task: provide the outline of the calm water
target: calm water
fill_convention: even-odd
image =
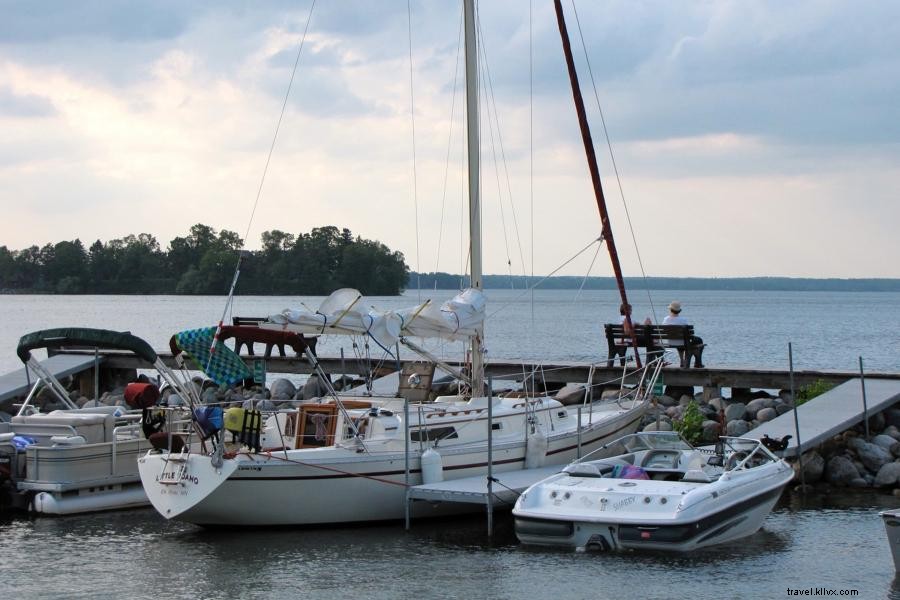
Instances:
[[[192,597],[216,599],[253,598],[416,598],[514,599],[531,598],[699,598],[786,598],[788,588],[826,588],[859,591],[859,598],[900,598],[900,578],[895,578],[877,502],[872,496],[846,496],[836,500],[784,498],[760,532],[745,540],[682,556],[637,552],[607,555],[525,549],[516,543],[508,514],[500,517],[493,542],[486,539],[483,517],[436,522],[416,521],[409,533],[399,525],[334,529],[217,531],[164,522],[151,509],[66,518],[17,519],[0,524],[0,584],[9,598],[129,598]]]
[[[784,598],[788,588],[856,589],[860,598],[900,598],[900,580],[896,580],[878,511],[899,505],[892,496],[870,494],[801,499],[786,497],[767,520],[763,531],[746,540],[684,556],[652,554],[594,555],[522,549],[516,542],[508,515],[501,517],[492,543],[484,535],[484,517],[438,522],[415,522],[409,534],[399,525],[334,529],[213,531],[165,521],[150,509],[65,518],[9,518],[0,521],[0,587],[9,598],[146,598],[169,597],[234,598],[681,598]],[[900,294],[881,293],[667,292],[652,294],[660,319],[669,300],[678,298],[709,346],[704,357],[707,364],[786,367],[786,343],[793,341],[796,368],[856,369],[861,354],[869,370],[900,371]],[[19,336],[35,329],[69,325],[127,329],[162,349],[173,332],[218,321],[223,307],[222,298],[0,296],[0,373],[19,367],[14,351]],[[618,302],[613,292],[576,293],[561,291],[535,293],[536,302],[509,291],[490,291],[487,337],[490,356],[593,361],[606,355],[601,323],[616,320]],[[297,304],[299,298],[237,298],[234,314],[263,316]],[[384,308],[414,305],[418,296],[414,291],[403,298],[372,298],[371,303]],[[633,300],[638,318],[651,315],[649,300],[636,293]],[[460,348],[450,345],[434,350],[456,358]],[[425,295],[441,300],[449,295],[442,292]],[[330,340],[328,348],[336,351],[340,344]],[[301,299],[314,306],[318,299]]]
[[[900,293],[668,291],[651,293],[657,322],[662,321],[668,301],[679,298],[684,307],[683,313],[708,345],[703,357],[708,365],[787,367],[787,343],[793,342],[795,368],[858,370],[858,356],[863,356],[866,369],[900,372]],[[0,374],[21,366],[14,352],[19,336],[38,329],[75,325],[132,331],[159,349],[167,348],[168,337],[180,330],[216,323],[221,317],[224,306],[223,297],[143,296],[0,296],[0,350]],[[607,355],[602,323],[619,321],[616,291],[587,291],[576,297],[576,291],[536,291],[533,304],[530,295],[508,290],[489,290],[486,341],[489,356],[508,359],[574,360],[595,361]],[[265,316],[303,303],[316,308],[322,298],[274,297],[237,297],[233,314],[245,316]],[[401,297],[368,298],[370,304],[380,309],[415,306],[419,296],[414,290]],[[636,319],[654,315],[646,291],[631,294]],[[444,356],[459,359],[461,344],[449,344],[430,348]],[[337,352],[342,343],[349,357],[351,349],[347,341],[333,338],[325,342],[322,353]],[[451,291],[423,292],[420,297],[441,302],[452,295]]]

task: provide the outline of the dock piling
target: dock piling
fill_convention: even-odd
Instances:
[[[869,428],[869,419],[868,415],[866,391],[862,356],[859,356],[859,361],[860,377],[862,397],[863,409],[864,415],[863,415],[865,431],[865,437],[868,442],[871,438]]]
[[[802,446],[800,436],[800,430],[798,412],[798,407],[794,382],[794,375],[792,349],[792,343],[788,342],[788,348],[789,370],[791,397],[793,405],[793,410],[795,426],[795,432],[797,443],[797,456],[801,482],[801,493],[805,493],[806,490],[802,456]]]

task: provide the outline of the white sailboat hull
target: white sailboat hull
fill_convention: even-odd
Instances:
[[[900,572],[900,510],[893,510],[881,513],[885,526],[887,537],[895,567],[895,571]]]
[[[406,507],[406,460],[403,452],[371,450],[367,453],[332,445],[326,448],[291,450],[257,454],[240,454],[224,463],[219,469],[212,467],[209,456],[192,454],[182,463],[185,469],[177,484],[161,483],[159,475],[167,470],[165,454],[148,454],[138,461],[142,479],[149,501],[166,518],[203,525],[235,525],[248,526],[328,524],[396,520],[404,518]],[[445,480],[487,474],[487,444],[479,443],[460,446],[439,447]],[[613,439],[637,429],[647,406],[639,405],[581,430],[582,453],[586,453]],[[520,438],[495,442],[493,446],[493,468],[496,473],[525,468],[526,443]],[[576,458],[578,451],[578,434],[573,430],[549,436],[544,465],[565,464]],[[472,505],[414,503],[411,514],[416,517],[443,515],[473,510]],[[419,446],[411,445],[409,463],[409,486],[422,483]]]

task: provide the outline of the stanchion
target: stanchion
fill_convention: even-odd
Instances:
[[[789,359],[789,373],[791,396],[794,406],[793,410],[794,414],[795,430],[797,445],[797,453],[798,463],[801,481],[801,493],[805,493],[806,488],[802,456],[802,450],[799,425],[798,410],[794,381],[794,374],[792,352],[792,344],[790,341],[788,345]]]
[[[867,441],[871,440],[870,439],[869,420],[867,406],[867,400],[862,356],[859,356],[860,382],[861,381],[862,398],[864,413],[865,435]]]
[[[492,485],[493,481],[492,446],[492,438],[493,424],[492,420],[493,416],[492,406],[493,394],[493,387],[492,376],[488,376],[488,383],[487,406],[488,414],[488,463],[487,486],[487,517],[488,537],[492,537],[493,521],[493,501]]]

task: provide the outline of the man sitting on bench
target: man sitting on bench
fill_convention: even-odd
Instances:
[[[687,319],[680,315],[682,308],[680,302],[676,300],[670,303],[668,307],[669,314],[663,319],[663,325],[690,325]],[[693,349],[692,354],[695,368],[703,368],[702,360],[703,344],[703,340],[696,336],[692,336],[690,342]],[[690,367],[691,356],[683,357],[684,349],[677,347],[683,344],[680,342],[672,341],[669,345],[676,347],[682,359],[682,364],[686,367]]]

